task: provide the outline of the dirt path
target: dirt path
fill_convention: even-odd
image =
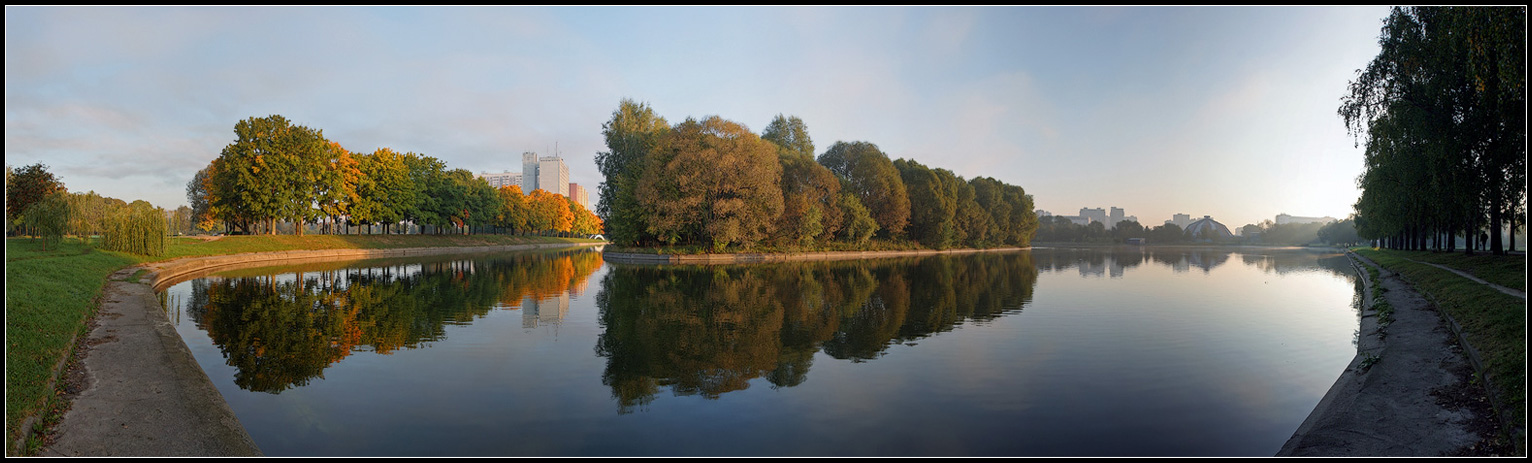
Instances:
[[[1474,456],[1508,454],[1508,449],[1492,447],[1498,426],[1482,386],[1472,382],[1473,369],[1439,312],[1395,273],[1379,268],[1381,281],[1368,281],[1364,295],[1365,305],[1358,340],[1358,355],[1292,437],[1276,456]],[[1380,287],[1393,312],[1388,323],[1380,323],[1379,313],[1370,302]],[[1350,254],[1363,264],[1377,266],[1364,258]]]

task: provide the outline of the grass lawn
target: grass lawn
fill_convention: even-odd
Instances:
[[[378,249],[424,247],[456,247],[570,242],[597,242],[589,239],[492,235],[256,235],[252,236],[229,236],[214,240],[180,237],[172,239],[165,256],[149,257],[94,249],[73,238],[66,238],[60,246],[44,251],[41,240],[26,238],[6,238],[6,378],[5,382],[7,443],[14,443],[25,431],[22,426],[25,419],[50,409],[50,400],[54,395],[52,381],[56,367],[73,349],[69,342],[76,334],[83,334],[86,323],[98,306],[96,301],[111,273],[119,269],[140,263],[187,257],[304,249]],[[7,444],[7,454],[13,454],[14,448]]]
[[[1419,251],[1376,250],[1363,248],[1354,251],[1390,270],[1400,273],[1462,327],[1468,343],[1478,351],[1494,394],[1516,421],[1508,427],[1526,430],[1526,300],[1506,294],[1448,271],[1407,260],[1438,263],[1474,274],[1485,280],[1506,286],[1516,287],[1501,281],[1520,280],[1520,288],[1525,289],[1526,269],[1525,256],[1490,256],[1486,255],[1453,257],[1443,254]],[[1511,436],[1518,440],[1524,436]]]

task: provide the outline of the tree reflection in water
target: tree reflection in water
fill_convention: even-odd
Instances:
[[[948,331],[965,322],[981,322],[1021,309],[1030,299],[1038,275],[1030,252],[850,261],[708,266],[614,265],[602,281],[597,300],[603,332],[598,338],[596,352],[609,360],[601,380],[611,388],[623,414],[650,403],[663,387],[675,394],[715,398],[724,393],[747,388],[751,379],[764,378],[774,389],[805,383],[815,352],[822,351],[830,357],[858,362],[878,358],[891,346]]]
[[[584,288],[586,279],[603,264],[599,253],[586,250],[551,254],[521,254],[451,260],[381,262],[373,265],[345,269],[344,264],[316,264],[295,272],[290,266],[281,271],[240,271],[243,276],[194,280],[186,311],[198,327],[206,331],[229,365],[236,367],[235,384],[245,390],[274,393],[306,385],[313,378],[323,378],[324,369],[355,352],[370,351],[385,355],[403,348],[417,348],[445,338],[445,325],[469,323],[496,308],[519,308],[524,300],[536,301]]]

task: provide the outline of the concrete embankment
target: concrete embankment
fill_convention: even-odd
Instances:
[[[1363,307],[1358,338],[1358,354],[1287,443],[1279,451],[1276,456],[1433,456],[1480,455],[1487,442],[1494,439],[1493,412],[1487,408],[1484,389],[1471,381],[1473,367],[1448,326],[1452,322],[1395,273],[1379,267],[1379,281],[1371,280],[1365,266],[1378,267],[1365,259],[1348,252],[1364,282]],[[1374,301],[1379,290],[1391,308],[1385,316]]]
[[[171,324],[154,293],[165,287],[221,269],[317,260],[353,260],[405,256],[499,252],[593,246],[604,243],[563,243],[530,245],[362,250],[287,251],[190,258],[147,264],[118,271],[107,282],[93,326],[79,353],[79,365],[64,374],[71,406],[53,432],[52,442],[38,453],[44,456],[258,456],[262,454]]]
[[[641,264],[718,264],[845,260],[949,254],[964,254],[986,252],[1001,252],[1027,250],[1032,248],[1014,248],[976,249],[890,251],[856,251],[789,253],[745,253],[684,255],[678,254],[655,254],[609,251],[603,252],[603,257],[607,262]]]

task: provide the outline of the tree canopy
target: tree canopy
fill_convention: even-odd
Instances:
[[[1455,236],[1466,237],[1470,254],[1479,236],[1487,231],[1491,252],[1502,254],[1501,231],[1512,234],[1525,223],[1526,179],[1526,148],[1525,7],[1395,7],[1385,22],[1379,39],[1380,53],[1353,79],[1338,111],[1350,132],[1366,145],[1364,170],[1358,181],[1363,193],[1355,205],[1357,230],[1364,239],[1383,239],[1385,245],[1407,249],[1454,248]]]

